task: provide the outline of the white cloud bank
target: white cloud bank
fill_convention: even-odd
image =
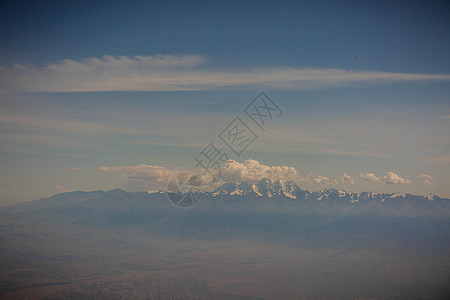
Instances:
[[[205,57],[194,55],[182,55],[178,56],[166,55],[144,56],[110,56],[106,55],[100,58],[87,58],[79,61],[67,59],[41,67],[34,67],[19,65],[8,67],[0,66],[0,92],[84,92],[107,91],[165,91],[206,90],[220,87],[259,86],[278,88],[300,89],[333,86],[343,86],[356,83],[428,80],[450,80],[450,74],[422,74],[400,73],[369,71],[353,71],[340,69],[295,68],[283,66],[273,67],[256,67],[248,69],[226,69],[202,68],[207,60]]]
[[[383,176],[384,182],[388,184],[411,184],[411,181],[407,179],[403,178],[392,172],[387,172],[385,176]]]
[[[330,179],[324,176],[318,175],[318,177],[314,179],[313,180],[314,183],[319,184],[323,184],[328,182],[329,180]]]
[[[241,163],[230,159],[228,163],[221,168],[221,175],[218,181],[212,183],[212,178],[204,175],[204,171],[200,169],[195,172],[190,172],[201,178],[202,188],[207,189],[213,189],[224,182],[235,181],[251,183],[256,183],[265,178],[271,179],[275,181],[280,180],[290,181],[288,180],[299,181],[301,177],[295,168],[286,166],[269,166],[261,164],[258,161],[249,159]],[[130,182],[138,183],[140,187],[151,189],[158,189],[165,190],[170,179],[174,176],[182,172],[186,172],[186,170],[180,169],[170,169],[160,166],[154,166],[142,164],[137,166],[118,166],[108,167],[104,166],[97,169],[101,172],[121,172]]]
[[[407,179],[401,177],[395,173],[391,172],[387,172],[383,177],[383,179],[382,179],[378,177],[373,173],[360,174],[360,177],[364,180],[370,182],[380,183],[393,184],[411,184],[411,181]]]
[[[294,167],[284,166],[270,166],[262,164],[258,161],[249,159],[241,163],[233,160],[229,160],[221,168],[221,174],[214,182],[212,177],[206,174],[202,168],[195,171],[190,171],[182,169],[170,169],[160,166],[143,165],[133,166],[100,167],[98,170],[102,172],[119,172],[131,182],[139,184],[141,188],[165,190],[170,179],[181,172],[189,172],[198,177],[201,183],[200,187],[206,190],[212,190],[226,182],[236,181],[237,182],[245,182],[250,184],[254,184],[265,178],[275,181],[281,180],[286,181],[293,181],[298,183],[319,184],[326,184],[330,183],[339,184],[354,184],[354,179],[349,175],[344,173],[340,180],[332,180],[327,177],[319,175],[314,178],[312,172],[303,177]]]
[[[349,175],[345,173],[343,173],[343,176],[341,178],[341,183],[344,184],[351,184],[353,185],[354,183],[354,179]]]
[[[262,164],[258,161],[249,159],[242,163],[232,160],[228,160],[227,164],[221,167],[221,175],[214,182],[211,177],[205,174],[204,169],[199,169],[191,171],[180,168],[175,168],[171,169],[160,166],[153,166],[144,164],[136,166],[114,166],[110,167],[104,166],[97,169],[101,172],[119,172],[131,182],[136,183],[143,188],[165,190],[170,180],[176,175],[182,172],[188,172],[197,176],[201,184],[200,188],[207,190],[212,190],[223,183],[233,181],[250,183],[251,184],[256,183],[265,178],[275,181],[280,180],[311,184],[336,184],[351,185],[355,184],[355,180],[349,175],[345,173],[338,179],[333,179],[320,175],[314,176],[310,173],[303,177],[294,167],[284,166],[270,166]],[[368,182],[391,184],[411,184],[410,180],[401,177],[393,172],[388,172],[381,178],[372,173],[360,174],[360,178]],[[417,177],[422,179],[424,185],[432,185],[433,178],[429,175],[425,174],[421,174]]]
[[[381,183],[383,181],[373,173],[367,173],[365,174],[360,174],[360,176],[363,180],[371,182]]]
[[[430,175],[422,173],[423,174],[418,175],[418,178],[421,179],[423,185],[432,185],[430,186],[434,185],[433,181],[433,177]]]
[[[275,181],[280,180],[291,181],[289,180],[296,181],[300,179],[300,175],[296,169],[292,167],[284,166],[270,166],[264,165],[259,162],[255,160],[250,159],[243,162],[245,163],[240,163],[233,160],[229,160],[227,164],[223,168],[222,172],[221,179],[225,181],[237,181],[251,183],[256,183],[265,178],[271,179]]]

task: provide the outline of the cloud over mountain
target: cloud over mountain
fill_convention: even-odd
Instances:
[[[101,172],[108,173],[119,172],[132,186],[141,190],[166,190],[169,182],[172,178],[178,174],[186,172],[190,173],[197,182],[198,187],[206,191],[211,191],[226,183],[232,182],[237,183],[255,184],[264,179],[275,182],[280,181],[288,182],[292,181],[305,187],[313,188],[321,185],[328,186],[332,185],[334,186],[355,185],[355,180],[351,175],[344,173],[336,179],[321,175],[315,175],[311,173],[303,175],[293,167],[287,166],[272,166],[266,165],[256,160],[248,159],[241,163],[234,160],[228,160],[227,163],[222,165],[220,171],[220,177],[217,170],[208,170],[212,173],[205,172],[202,168],[193,169],[175,168],[169,168],[143,164],[135,166],[104,166],[97,169]],[[379,177],[373,173],[358,174],[361,179],[368,182],[390,185],[407,185],[411,184],[411,180],[401,177],[393,172],[387,172],[383,177]],[[433,185],[433,178],[429,175],[425,174],[421,174],[417,177],[422,180],[422,184],[427,185]],[[210,174],[216,175],[216,177],[211,176]]]
[[[270,179],[275,181],[282,180],[290,180],[295,181],[299,180],[300,176],[299,172],[295,168],[286,166],[270,166],[264,165],[259,162],[255,160],[250,159],[240,163],[233,160],[229,160],[222,170],[222,174],[221,179],[225,181],[238,181],[250,183],[255,183],[259,181],[264,178]]]

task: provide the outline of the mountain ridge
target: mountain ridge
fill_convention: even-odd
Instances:
[[[450,199],[441,198],[433,194],[425,196],[397,193],[382,193],[366,192],[356,193],[330,188],[312,192],[301,189],[294,181],[275,181],[268,179],[263,179],[253,184],[242,182],[228,182],[211,192],[201,192],[200,202],[194,206],[192,210],[209,211],[256,211],[324,214],[338,212],[346,214],[351,213],[375,213],[416,216],[423,214],[445,216],[450,216]],[[169,211],[177,210],[169,201],[167,196],[163,191],[153,192],[129,192],[119,189],[115,189],[108,191],[101,190],[88,192],[76,191],[56,194],[50,197],[17,204],[0,208],[0,215],[7,215],[30,211],[34,215],[49,216],[51,211],[55,212],[59,215],[72,215],[83,219],[91,215],[100,216],[131,211],[137,211],[141,213],[152,211]]]
[[[384,202],[391,199],[420,200],[427,200],[428,202],[439,201],[450,201],[450,199],[442,198],[432,193],[424,196],[417,195],[406,193],[380,193],[368,191],[364,191],[360,193],[355,193],[339,189],[328,188],[312,192],[302,189],[293,181],[276,180],[276,181],[265,178],[255,184],[251,184],[244,182],[240,182],[236,181],[228,182],[219,187],[210,194],[213,196],[242,196],[265,197],[271,198],[279,196],[299,200],[309,200],[314,199],[319,201],[323,200],[336,199],[342,198],[354,203],[361,201],[368,201],[372,200]]]

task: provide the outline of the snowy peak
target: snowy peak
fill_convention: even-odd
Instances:
[[[403,193],[397,193],[390,195],[389,198],[397,198],[399,197],[404,198],[407,196]]]
[[[426,196],[423,197],[428,200],[430,202],[434,201],[436,199],[440,197],[438,197],[432,193],[431,193]]]
[[[386,194],[370,192],[355,193],[331,188],[320,190],[322,191],[311,192],[300,189],[295,182],[280,180],[276,181],[265,178],[254,184],[250,184],[243,182],[228,182],[216,189],[211,195],[237,198],[242,197],[242,199],[249,198],[294,199],[300,203],[333,204],[341,204],[353,206],[381,206],[385,207],[412,206],[418,207],[433,205],[446,205],[450,204],[450,200],[440,198],[434,194],[430,194],[426,196],[418,196],[409,194],[399,193]]]
[[[295,182],[291,181],[285,181],[281,180],[275,181],[265,178],[255,184],[250,184],[243,182],[242,183],[236,182],[230,182],[226,183],[215,190],[213,194],[215,195],[244,196],[266,197],[271,198],[277,196],[285,197],[293,199],[296,199],[296,192],[300,189]]]
[[[250,188],[250,185],[244,182],[241,183],[237,182],[227,182],[214,191],[214,194],[227,195],[234,196],[232,195],[237,195],[239,196],[244,195],[248,195],[248,192]]]

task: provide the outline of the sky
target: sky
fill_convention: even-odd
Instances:
[[[334,187],[354,192],[370,191],[384,193],[398,192],[425,195],[431,193],[450,198],[450,5],[443,1],[136,1],[9,1],[0,5],[0,206],[47,197],[56,193],[77,190],[108,190],[116,188],[135,191],[163,189],[170,177],[181,171],[201,171],[195,160],[212,141],[232,161],[223,171],[223,179],[255,180],[263,176],[296,181],[300,187],[311,191]],[[236,117],[248,126],[256,138],[238,155],[229,148],[219,136],[235,124]],[[261,91],[279,108],[261,129],[243,110],[259,97]]]

